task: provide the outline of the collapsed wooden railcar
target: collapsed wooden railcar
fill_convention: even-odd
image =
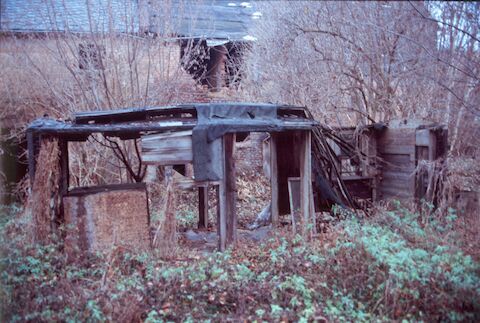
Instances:
[[[341,147],[332,141],[331,144],[336,153],[338,168],[349,192],[359,200],[379,201],[386,200],[420,201],[424,200],[434,202],[441,183],[435,183],[434,173],[438,170],[445,158],[448,147],[448,131],[444,125],[416,120],[393,120],[388,123],[380,123],[358,128],[340,128],[334,130],[336,136],[341,137],[350,147]]]
[[[104,239],[110,243],[130,240],[132,245],[145,246],[145,239],[136,242],[131,233],[115,226],[117,221],[108,214],[113,209],[139,235],[148,236],[148,210],[145,186],[111,185],[100,187],[70,187],[68,142],[85,141],[94,134],[101,134],[105,137],[139,141],[142,146],[138,150],[141,164],[171,166],[183,174],[176,179],[176,188],[198,190],[199,227],[207,227],[208,211],[208,187],[215,187],[217,194],[217,218],[218,248],[222,250],[236,242],[236,190],[235,143],[251,132],[268,133],[263,149],[267,151],[263,164],[267,164],[271,187],[270,219],[274,225],[278,224],[280,215],[291,214],[293,224],[298,220],[303,234],[315,225],[315,211],[329,211],[332,205],[337,204],[354,209],[365,209],[375,201],[392,199],[417,200],[425,198],[433,202],[435,194],[431,169],[421,166],[439,160],[445,155],[447,144],[447,131],[442,126],[411,121],[393,122],[389,124],[376,124],[365,127],[331,129],[316,122],[306,107],[249,103],[222,103],[196,104],[78,113],[70,122],[43,118],[34,121],[27,130],[30,178],[33,184],[35,178],[36,158],[42,138],[54,138],[59,142],[60,156],[60,183],[58,189],[62,206],[58,208],[74,226],[80,226],[80,232],[88,242],[86,247],[106,245],[94,240],[97,233],[104,232],[117,238]],[[121,212],[144,212],[139,227],[133,228],[129,216]],[[129,209],[126,202],[129,189],[134,190],[132,202],[142,203],[140,207]],[[96,212],[88,211],[85,203],[102,204]],[[188,175],[180,170],[188,164],[193,165],[193,174]],[[108,206],[109,203],[125,203],[125,208],[117,205]],[[142,177],[133,176],[135,181],[140,182]],[[92,227],[97,224],[100,231]]]

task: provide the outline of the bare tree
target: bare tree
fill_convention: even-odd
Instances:
[[[38,1],[38,8],[48,32],[7,35],[2,41],[0,99],[2,119],[13,119],[11,136],[21,138],[28,122],[44,115],[55,118],[68,119],[73,113],[81,111],[153,106],[194,100],[197,91],[195,82],[180,65],[180,52],[177,40],[168,20],[174,17],[164,16],[162,28],[151,30],[144,8],[137,7],[145,2],[126,1],[86,2],[84,20],[79,29],[77,17],[70,17],[72,2]],[[123,142],[92,136],[86,144],[74,144],[70,160],[73,184],[86,185],[117,181],[141,181],[145,172],[138,155],[138,145],[135,141]],[[170,1],[165,1],[154,8],[159,12],[167,12]]]
[[[254,33],[257,39],[247,60],[247,81],[244,88],[251,97],[259,100],[278,101],[309,105],[321,119],[337,125],[367,123],[405,117],[424,119],[446,123],[451,127],[452,151],[466,150],[465,144],[459,141],[461,130],[466,128],[472,135],[478,131],[479,97],[478,74],[479,55],[478,30],[479,12],[478,3],[364,2],[276,2],[263,4],[263,16]]]

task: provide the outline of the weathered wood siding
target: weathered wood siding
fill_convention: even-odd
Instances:
[[[165,133],[143,136],[141,140],[142,152],[142,161],[146,164],[169,165],[173,165],[191,163],[193,159],[192,144],[192,131],[181,131],[177,132]]]
[[[414,197],[415,189],[415,178],[416,158],[415,154],[416,140],[416,129],[394,128],[385,130],[379,138],[377,147],[379,156],[382,160],[380,164],[381,170],[378,186],[378,197],[381,199],[406,199]]]

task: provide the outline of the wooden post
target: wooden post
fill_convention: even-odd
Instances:
[[[226,247],[226,231],[227,233],[226,225],[227,227],[226,220],[227,215],[226,200],[226,190],[225,167],[225,149],[224,138],[222,138],[222,160],[220,164],[222,168],[221,175],[222,173],[222,177],[219,183],[216,187],[217,199],[217,222],[218,244],[218,248],[220,252],[225,251]]]
[[[234,134],[226,134],[224,137],[224,146],[225,166],[224,170],[226,191],[226,209],[227,213],[226,226],[227,231],[226,240],[227,245],[235,245],[237,240],[237,234],[236,236],[237,226],[236,199],[236,173],[234,156],[235,152],[235,147],[236,135]]]
[[[302,233],[305,238],[309,236],[308,232],[314,228],[309,228],[309,225],[312,224],[311,207],[310,199],[311,193],[311,135],[310,131],[303,131],[301,136],[300,163],[300,177],[301,183],[300,198],[301,198],[300,202],[303,224]]]
[[[199,229],[204,228],[205,230],[208,226],[208,186],[203,186],[205,187],[200,187],[198,188],[199,208],[199,218],[198,227]]]
[[[217,216],[217,227],[219,239],[219,250],[224,251],[227,247],[227,245],[236,243],[236,233],[237,219],[235,209],[236,192],[235,181],[235,168],[233,155],[234,155],[235,134],[225,134],[222,140],[223,142],[223,160],[222,164],[223,170],[222,172],[223,176],[217,189],[217,199],[218,203]]]
[[[225,182],[222,178],[219,185],[216,186],[217,200],[217,222],[218,244],[218,248],[221,252],[225,251],[226,247],[226,230],[227,232],[226,225],[226,195]]]
[[[315,206],[314,202],[313,189],[312,185],[310,185],[310,192],[309,197],[310,201],[309,206],[310,206],[311,222],[313,225],[312,232],[311,230],[312,237],[317,234],[316,219]]]
[[[60,157],[61,176],[60,185],[61,185],[60,190],[61,194],[64,195],[68,193],[69,183],[69,158],[68,145],[68,141],[64,139],[59,139]]]
[[[278,174],[277,151],[277,142],[275,134],[271,134],[270,141],[270,171],[271,193],[271,219],[273,226],[277,226],[279,221],[279,205],[278,201],[279,197],[278,190]]]

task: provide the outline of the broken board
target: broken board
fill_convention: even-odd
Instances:
[[[141,136],[142,156],[142,162],[146,164],[167,165],[177,165],[191,163],[193,159],[192,146],[192,131],[180,131],[176,132],[171,132]]]

